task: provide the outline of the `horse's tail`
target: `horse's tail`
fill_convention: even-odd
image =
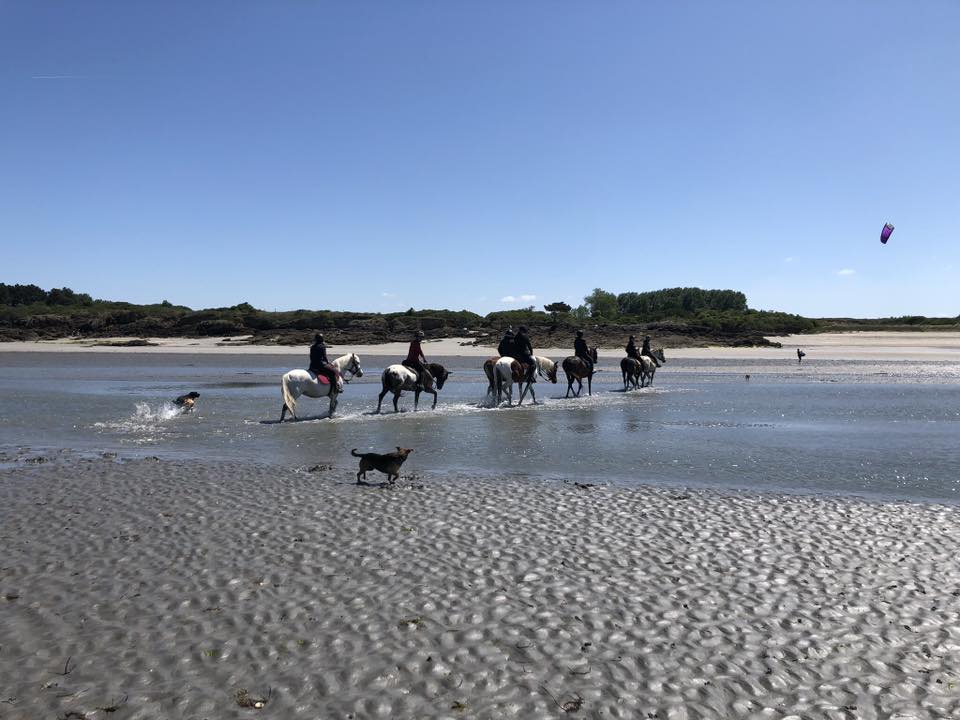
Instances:
[[[360,454],[356,452],[356,448],[355,448],[351,450],[351,455],[355,456],[356,457],[362,457],[362,454]]]
[[[296,419],[295,409],[296,405],[296,401],[291,393],[288,385],[289,381],[288,374],[285,374],[282,378],[281,382],[282,394],[284,403],[294,417]]]

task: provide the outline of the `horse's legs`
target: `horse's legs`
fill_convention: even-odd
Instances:
[[[415,392],[414,411],[416,412],[418,408],[418,404],[420,393],[421,395],[421,390],[417,389],[416,388]]]
[[[381,411],[382,400],[389,391],[389,387],[384,386],[382,391],[378,397],[378,404],[376,412],[378,415]]]
[[[332,391],[329,396],[329,403],[328,418],[333,418],[337,405],[338,399],[338,394]]]
[[[282,408],[279,422],[282,423],[284,420],[286,413],[288,409],[286,404],[284,403],[282,406]]]
[[[398,405],[398,401],[401,395],[401,391],[395,389],[394,394],[393,402],[395,410],[395,414],[399,412]]]
[[[432,389],[426,389],[425,387],[425,391],[433,395],[433,401],[431,409],[435,409],[437,402],[438,398],[438,394],[436,390],[431,388]]]
[[[592,396],[592,371],[591,374],[587,376],[588,384],[588,396]]]
[[[568,384],[567,391],[564,398],[568,398],[571,391],[572,391],[572,387],[574,378],[572,377],[568,374],[567,376]]]

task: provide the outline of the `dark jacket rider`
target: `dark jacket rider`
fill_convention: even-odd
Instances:
[[[324,339],[322,334],[319,333],[315,335],[314,342],[310,349],[310,362],[309,371],[319,375],[325,376],[330,381],[331,385],[336,385],[337,381],[337,370],[328,360]]]
[[[574,348],[575,356],[581,359],[587,364],[589,370],[592,374],[594,365],[588,346],[583,336],[583,331],[579,329],[576,333],[576,338],[574,344]]]
[[[645,335],[641,351],[641,355],[644,355],[650,358],[655,364],[659,369],[660,364],[657,358],[653,354],[650,347],[650,343],[651,339],[649,335]]]
[[[628,357],[640,360],[641,352],[637,347],[635,341],[635,336],[630,334],[625,350]]]
[[[498,354],[502,357],[514,357],[515,347],[514,335],[511,329],[508,328],[505,332],[498,346]]]
[[[528,364],[527,379],[533,381],[536,368],[536,363],[533,356],[533,350],[526,326],[520,326],[514,340],[514,354],[511,356],[522,363]]]

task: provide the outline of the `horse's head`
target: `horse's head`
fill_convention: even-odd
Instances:
[[[448,371],[441,365],[437,363],[432,363],[428,366],[430,371],[436,381],[436,389],[441,390],[450,374],[453,374]]]
[[[346,372],[350,372],[352,376],[358,377],[362,377],[363,373],[357,353],[351,353],[349,361],[345,369]]]
[[[666,362],[663,348],[658,348],[653,351],[654,356],[662,363]]]
[[[598,351],[596,346],[589,348],[589,354],[593,362],[596,363],[598,360]]]
[[[557,375],[559,366],[559,362],[552,362],[551,360],[550,366],[547,370],[546,374],[547,378],[551,383],[556,384],[557,382]]]

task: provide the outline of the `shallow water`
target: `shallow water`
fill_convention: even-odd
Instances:
[[[373,415],[384,358],[362,358],[366,376],[349,384],[333,420],[326,419],[327,400],[300,399],[300,421],[279,425],[279,375],[302,362],[302,356],[4,353],[0,352],[0,444],[3,448],[62,449],[220,461],[237,459],[288,465],[329,463],[348,468],[350,449],[386,451],[397,445],[416,449],[403,470],[573,479],[584,482],[644,483],[845,494],[956,502],[960,497],[960,363],[805,362],[802,367],[771,361],[670,360],[657,374],[654,388],[624,393],[615,363],[602,360],[592,396],[564,400],[565,384],[537,383],[538,406],[493,409],[484,406],[486,383],[477,358],[446,358],[453,373],[434,412],[429,410],[430,396],[421,396],[421,412],[412,413],[412,395],[401,398],[402,413],[394,415],[389,395],[384,401],[385,415]],[[202,393],[195,412],[182,416],[169,400],[192,389]]]

